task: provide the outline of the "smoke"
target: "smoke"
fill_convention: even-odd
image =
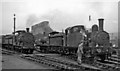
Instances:
[[[32,15],[29,15],[27,20],[26,23],[26,27],[30,27],[35,23],[39,21],[39,18],[34,14],[30,14]]]
[[[39,27],[34,28],[37,29],[38,29],[38,33],[48,32],[46,33],[53,31],[50,27],[49,25],[49,21],[45,20],[47,19],[42,19],[36,15],[34,14],[30,14],[32,15],[29,15],[27,20],[26,23],[26,27],[31,29],[31,33],[32,32],[36,34],[37,33],[33,32],[31,27],[35,25]],[[40,31],[40,29],[41,29],[41,30]]]
[[[35,24],[40,23],[40,22],[45,20],[49,20],[49,23],[50,27],[57,31],[61,31],[62,29],[66,29],[68,27],[78,25],[83,25],[87,27],[88,28],[92,28],[90,27],[94,24],[98,24],[98,18],[104,18],[106,22],[105,25],[108,25],[108,21],[112,22],[110,21],[115,18],[116,19],[115,15],[116,16],[117,15],[115,11],[112,9],[110,8],[117,8],[116,5],[116,3],[111,3],[107,2],[109,3],[103,2],[92,2],[90,3],[83,3],[79,6],[75,5],[75,6],[57,8],[52,10],[50,10],[45,13],[41,15],[37,15],[33,14],[29,15],[27,21],[27,27],[29,27]],[[91,22],[89,22],[89,15],[91,15]],[[112,26],[111,24],[110,28]],[[107,31],[109,29],[108,27]]]
[[[40,19],[49,20],[50,26],[51,28],[57,31],[61,31],[64,30],[68,27],[69,27],[77,25],[86,25],[87,22],[85,21],[89,19],[88,18],[87,14],[84,13],[79,11],[79,14],[78,11],[74,11],[78,13],[65,12],[67,11],[63,10],[57,9],[51,11],[50,11],[47,13],[41,16],[40,15]]]

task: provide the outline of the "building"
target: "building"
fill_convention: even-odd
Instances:
[[[33,34],[34,35],[36,35],[40,33],[41,34],[47,34],[53,31],[50,27],[49,24],[49,22],[48,21],[44,21],[42,22],[32,26],[31,31]]]
[[[50,27],[49,24],[49,22],[47,21],[43,21],[43,22],[36,24],[31,27],[31,31],[35,37],[35,40],[39,42],[41,40],[46,40],[47,42],[47,37],[49,34],[49,33],[53,31]]]

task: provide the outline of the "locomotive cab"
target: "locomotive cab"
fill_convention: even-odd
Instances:
[[[82,35],[83,36],[80,32],[81,32],[81,30],[85,31],[85,27],[82,25],[78,25],[76,26],[70,27],[65,30],[65,38],[66,36],[64,43],[65,41],[65,46],[67,46],[78,47],[78,45],[81,41],[83,39]],[[73,42],[73,40],[74,40],[74,41]]]

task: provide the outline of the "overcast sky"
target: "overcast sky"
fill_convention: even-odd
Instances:
[[[15,12],[16,16],[16,29],[24,29],[27,27],[29,27],[39,22],[46,20],[50,21],[49,22],[50,27],[54,30],[61,31],[61,30],[71,26],[77,25],[81,24],[87,26],[85,27],[89,28],[94,24],[98,24],[98,18],[104,18],[105,20],[104,24],[104,28],[107,32],[111,33],[112,32],[118,32],[118,0],[90,0],[89,2],[86,0],[2,0],[1,4],[0,2],[0,7],[1,11],[0,12],[0,16],[2,13],[2,17],[0,17],[0,21],[3,21],[0,23],[0,27],[2,24],[2,28],[0,31],[2,30],[2,34],[4,34],[11,33],[13,30],[13,15]],[[89,15],[91,15],[91,21],[89,21]]]

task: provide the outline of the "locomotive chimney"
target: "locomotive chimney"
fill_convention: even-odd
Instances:
[[[26,31],[29,32],[29,28],[26,28]]]
[[[99,21],[99,31],[103,31],[104,30],[103,27],[104,23],[104,19],[102,18],[97,20]]]

